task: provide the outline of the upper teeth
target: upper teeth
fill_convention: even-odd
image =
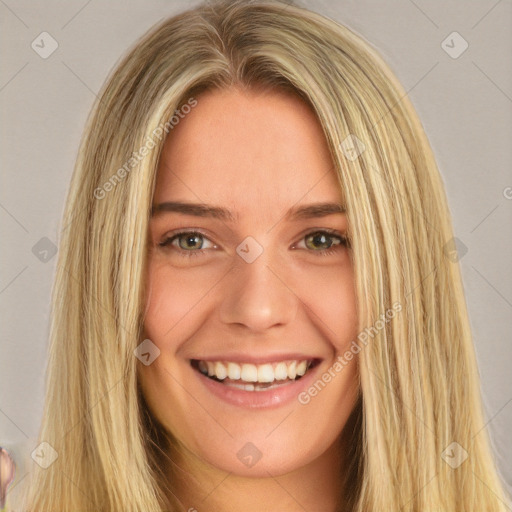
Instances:
[[[275,363],[269,363],[258,365],[248,363],[222,362],[198,361],[198,367],[201,372],[211,377],[215,377],[220,380],[227,378],[234,380],[241,380],[247,382],[271,383],[275,380],[279,380],[294,379],[305,374],[310,364],[308,360],[299,361],[298,360]]]

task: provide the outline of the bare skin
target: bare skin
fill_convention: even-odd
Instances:
[[[182,446],[175,458],[183,477],[172,484],[185,509],[214,512],[275,510],[286,511],[335,511],[344,464],[340,435],[356,401],[359,387],[356,357],[307,403],[297,396],[273,407],[238,406],[214,395],[208,387],[210,380],[192,367],[191,360],[222,358],[227,355],[252,360],[275,359],[284,355],[313,356],[320,363],[309,371],[317,382],[357,336],[356,301],[350,247],[342,243],[349,224],[345,213],[331,213],[320,217],[288,218],[285,214],[292,208],[318,203],[344,204],[323,131],[312,111],[299,98],[280,92],[255,92],[235,88],[205,92],[197,98],[197,106],[178,123],[166,141],[160,161],[153,205],[174,201],[215,205],[231,210],[237,217],[231,220],[165,211],[153,214],[150,224],[150,252],[147,270],[148,290],[144,333],[161,351],[152,364],[140,368],[140,384],[151,412]],[[263,250],[250,264],[236,249]],[[261,456],[255,464],[247,464],[242,449]],[[197,239],[189,234],[172,239],[177,230],[196,233]],[[336,231],[316,238],[312,234],[327,229]],[[258,245],[243,244],[250,235]]]

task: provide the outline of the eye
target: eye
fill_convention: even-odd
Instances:
[[[335,230],[324,229],[311,232],[305,235],[303,239],[306,243],[304,245],[306,249],[310,249],[319,255],[329,255],[335,252],[343,249],[349,247],[348,238]],[[297,248],[305,248],[298,245]]]
[[[182,231],[172,233],[157,245],[164,248],[166,247],[174,249],[179,255],[184,257],[201,256],[207,249],[218,248],[205,235],[198,231]],[[319,255],[329,255],[350,246],[347,238],[338,231],[326,229],[312,231],[306,235],[300,240],[306,242],[302,246],[299,244],[294,247],[308,250]],[[205,247],[205,241],[211,243],[210,247]]]
[[[169,247],[171,246],[177,250],[178,254],[187,257],[199,255],[207,248],[216,248],[215,244],[211,244],[211,247],[204,247],[204,241],[209,240],[205,235],[197,231],[182,231],[180,232],[174,233],[170,236],[166,237],[163,241],[158,244],[161,247]]]

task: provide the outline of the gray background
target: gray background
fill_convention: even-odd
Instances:
[[[0,192],[0,215],[2,246],[0,281],[1,327],[0,384],[0,445],[11,449],[21,461],[34,450],[42,411],[49,324],[49,300],[56,259],[52,254],[66,193],[85,120],[98,90],[113,66],[129,46],[158,21],[198,2],[151,0],[110,1],[88,0],[32,2],[28,0],[0,0],[0,33],[2,48],[0,83],[2,186]],[[300,4],[340,21],[361,34],[381,52],[407,90],[431,141],[447,190],[457,238],[465,245],[459,253],[482,381],[486,415],[503,478],[512,489],[512,384],[510,335],[512,328],[512,171],[512,67],[510,61],[512,43],[512,4],[510,0],[433,0],[361,0],[305,0]],[[30,46],[45,30],[59,43],[56,51],[44,60]],[[457,58],[453,58],[442,48],[442,42],[456,30],[470,46]],[[30,466],[21,462],[17,482],[25,475]],[[461,41],[447,39],[452,52],[459,50]]]

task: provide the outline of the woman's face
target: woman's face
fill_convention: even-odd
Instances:
[[[322,203],[342,204],[340,191],[322,129],[311,110],[296,97],[278,92],[265,93],[230,89],[205,92],[197,98],[197,105],[170,131],[161,156],[150,224],[150,251],[147,271],[148,287],[144,334],[161,352],[150,365],[140,365],[140,382],[152,414],[192,453],[213,466],[235,474],[257,476],[278,475],[309,464],[333,447],[355,403],[358,388],[356,358],[337,373],[331,367],[355,338],[357,325],[353,269],[349,248],[343,242],[348,227],[346,215],[327,208],[303,208]],[[331,379],[327,385],[321,378],[331,368]],[[320,379],[315,397],[307,391]]]

